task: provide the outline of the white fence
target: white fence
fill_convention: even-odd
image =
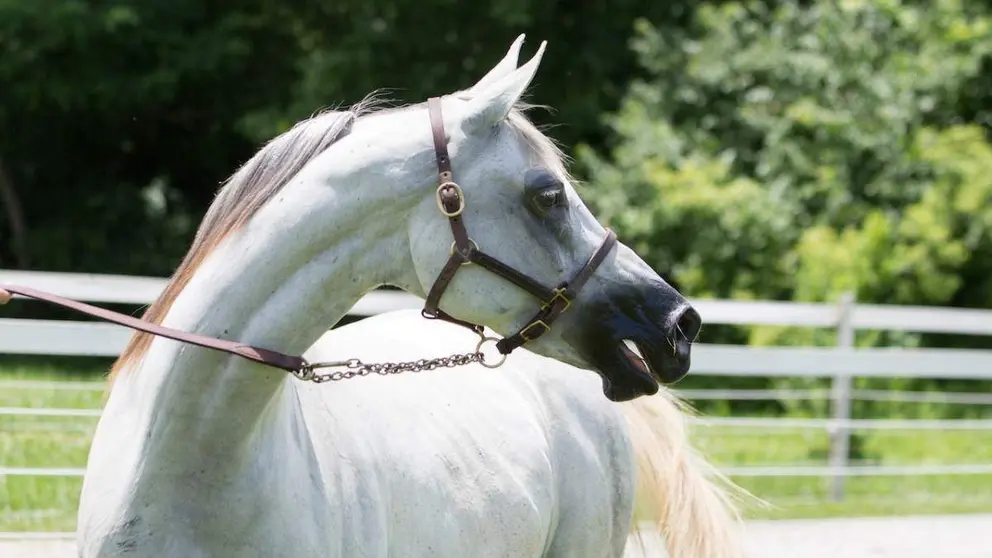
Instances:
[[[835,497],[841,498],[845,476],[908,474],[991,474],[992,465],[965,465],[902,467],[850,467],[847,461],[851,429],[971,429],[992,430],[992,421],[928,421],[850,420],[851,399],[954,402],[964,404],[991,404],[992,394],[895,393],[867,390],[852,390],[852,377],[992,379],[992,351],[888,348],[854,348],[854,333],[858,330],[888,330],[927,333],[949,333],[992,336],[992,311],[942,308],[856,304],[849,295],[836,304],[814,304],[765,301],[692,300],[707,324],[766,325],[830,328],[837,330],[836,347],[760,347],[702,344],[694,348],[692,373],[696,375],[735,376],[832,377],[832,390],[687,390],[683,394],[694,399],[832,399],[832,419],[704,418],[696,422],[762,428],[792,427],[825,428],[831,435],[829,467],[743,467],[726,471],[736,476],[833,476]],[[114,324],[48,320],[0,319],[0,353],[93,356],[116,356],[126,343],[132,331]],[[21,284],[92,303],[151,303],[165,285],[165,279],[102,275],[0,271],[0,284]],[[350,310],[352,315],[365,316],[403,308],[421,308],[422,299],[395,291],[376,291],[366,296]],[[0,408],[0,415],[71,416],[83,419],[98,416],[98,412],[58,409]],[[81,475],[81,469],[0,469],[0,475]],[[0,382],[7,389],[28,386],[29,382]]]

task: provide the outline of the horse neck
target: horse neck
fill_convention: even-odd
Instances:
[[[349,192],[348,176],[339,181],[317,171],[302,174],[243,227],[213,250],[171,306],[162,324],[175,328],[293,354],[302,354],[366,292],[385,282],[415,289],[415,283],[403,275],[413,268],[402,256],[410,254],[404,229],[395,225],[404,220],[404,201],[393,182],[373,183],[366,176],[361,193]],[[145,441],[139,451],[148,463],[184,468],[220,460],[230,467],[233,455],[251,456],[242,451],[247,441],[270,435],[274,427],[285,434],[296,430],[299,415],[294,385],[286,372],[224,353],[156,338],[136,368],[117,380],[107,407],[117,404],[144,417],[144,432],[131,432]],[[308,207],[320,207],[319,215],[308,213]],[[248,445],[258,452],[257,442]]]

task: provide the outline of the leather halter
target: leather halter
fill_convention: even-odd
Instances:
[[[454,238],[450,257],[430,290],[422,314],[425,318],[440,319],[467,327],[478,333],[482,339],[472,357],[482,358],[478,349],[491,338],[483,337],[483,327],[450,316],[439,308],[440,299],[457,271],[463,264],[474,263],[528,291],[541,301],[540,309],[518,332],[497,342],[497,348],[504,356],[525,343],[536,339],[549,331],[554,321],[567,309],[578,292],[616,244],[616,235],[609,230],[602,244],[573,278],[551,289],[480,250],[468,234],[463,221],[465,198],[461,188],[454,182],[442,119],[440,98],[430,98],[428,103],[439,177],[436,196],[439,210],[449,221]],[[181,331],[28,287],[0,285],[0,305],[5,304],[15,294],[43,301],[142,332],[239,356],[252,361],[285,370],[304,380],[314,380],[314,369],[347,365],[351,362],[309,363],[302,357],[222,339]]]
[[[602,243],[586,263],[571,279],[551,288],[480,250],[478,246],[469,236],[463,219],[466,202],[462,189],[454,181],[443,122],[440,97],[433,97],[427,100],[438,172],[437,203],[441,213],[448,219],[454,239],[450,257],[436,279],[428,294],[422,314],[425,318],[440,319],[469,328],[482,336],[483,327],[455,318],[441,310],[439,306],[444,292],[461,266],[470,263],[476,264],[525,290],[539,299],[541,303],[539,311],[516,333],[497,342],[496,346],[501,354],[506,355],[527,342],[535,340],[550,331],[555,320],[568,308],[579,292],[616,244],[616,234],[609,228]]]

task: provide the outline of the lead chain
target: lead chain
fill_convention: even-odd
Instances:
[[[334,381],[338,381],[372,374],[387,375],[455,367],[484,361],[484,356],[482,352],[477,351],[472,353],[456,354],[450,356],[406,362],[392,363],[388,362],[380,363],[364,363],[358,359],[336,362],[307,364],[299,370],[290,372],[297,378],[319,384]],[[326,368],[338,368],[342,366],[346,369],[325,373],[317,373],[315,369]]]

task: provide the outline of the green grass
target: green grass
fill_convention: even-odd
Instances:
[[[755,518],[798,518],[992,512],[992,473],[971,475],[905,475],[848,477],[844,482],[844,500],[837,502],[832,500],[833,479],[824,477],[733,477],[736,482],[773,506],[766,509],[753,509],[747,516]],[[718,466],[826,466],[829,439],[822,430],[777,428],[762,430],[736,427],[697,427],[693,436],[698,448]],[[992,431],[944,430],[855,431],[860,453],[851,464],[864,466],[981,465],[992,464]]]
[[[846,479],[846,498],[840,502],[830,501],[831,479],[816,477],[783,477],[735,478],[737,482],[770,504],[772,508],[748,510],[748,518],[780,518],[986,512],[992,511],[992,474],[976,475],[859,477]],[[812,429],[756,428],[696,426],[692,436],[700,450],[719,466],[825,466],[829,440],[825,432]],[[992,431],[897,430],[856,432],[857,463],[868,465],[951,465],[992,463]],[[96,418],[28,417],[1,416],[0,421],[0,467],[84,467]],[[72,531],[75,527],[75,513],[82,479],[77,477],[0,477],[0,531]],[[104,395],[102,390],[0,389],[0,407],[29,407],[99,409]],[[13,379],[99,380],[87,371],[69,375],[56,368],[6,368],[0,368],[0,380]]]
[[[85,467],[91,438],[97,422],[96,418],[79,418],[0,416],[0,467]],[[75,527],[75,513],[82,481],[80,477],[0,477],[0,531],[73,531]],[[0,407],[66,408],[71,409],[100,409],[103,398],[103,390],[54,389],[10,389],[0,386]],[[59,368],[34,366],[30,367],[7,367],[0,369],[0,380],[31,380],[93,383],[95,374],[89,371],[67,371]]]

